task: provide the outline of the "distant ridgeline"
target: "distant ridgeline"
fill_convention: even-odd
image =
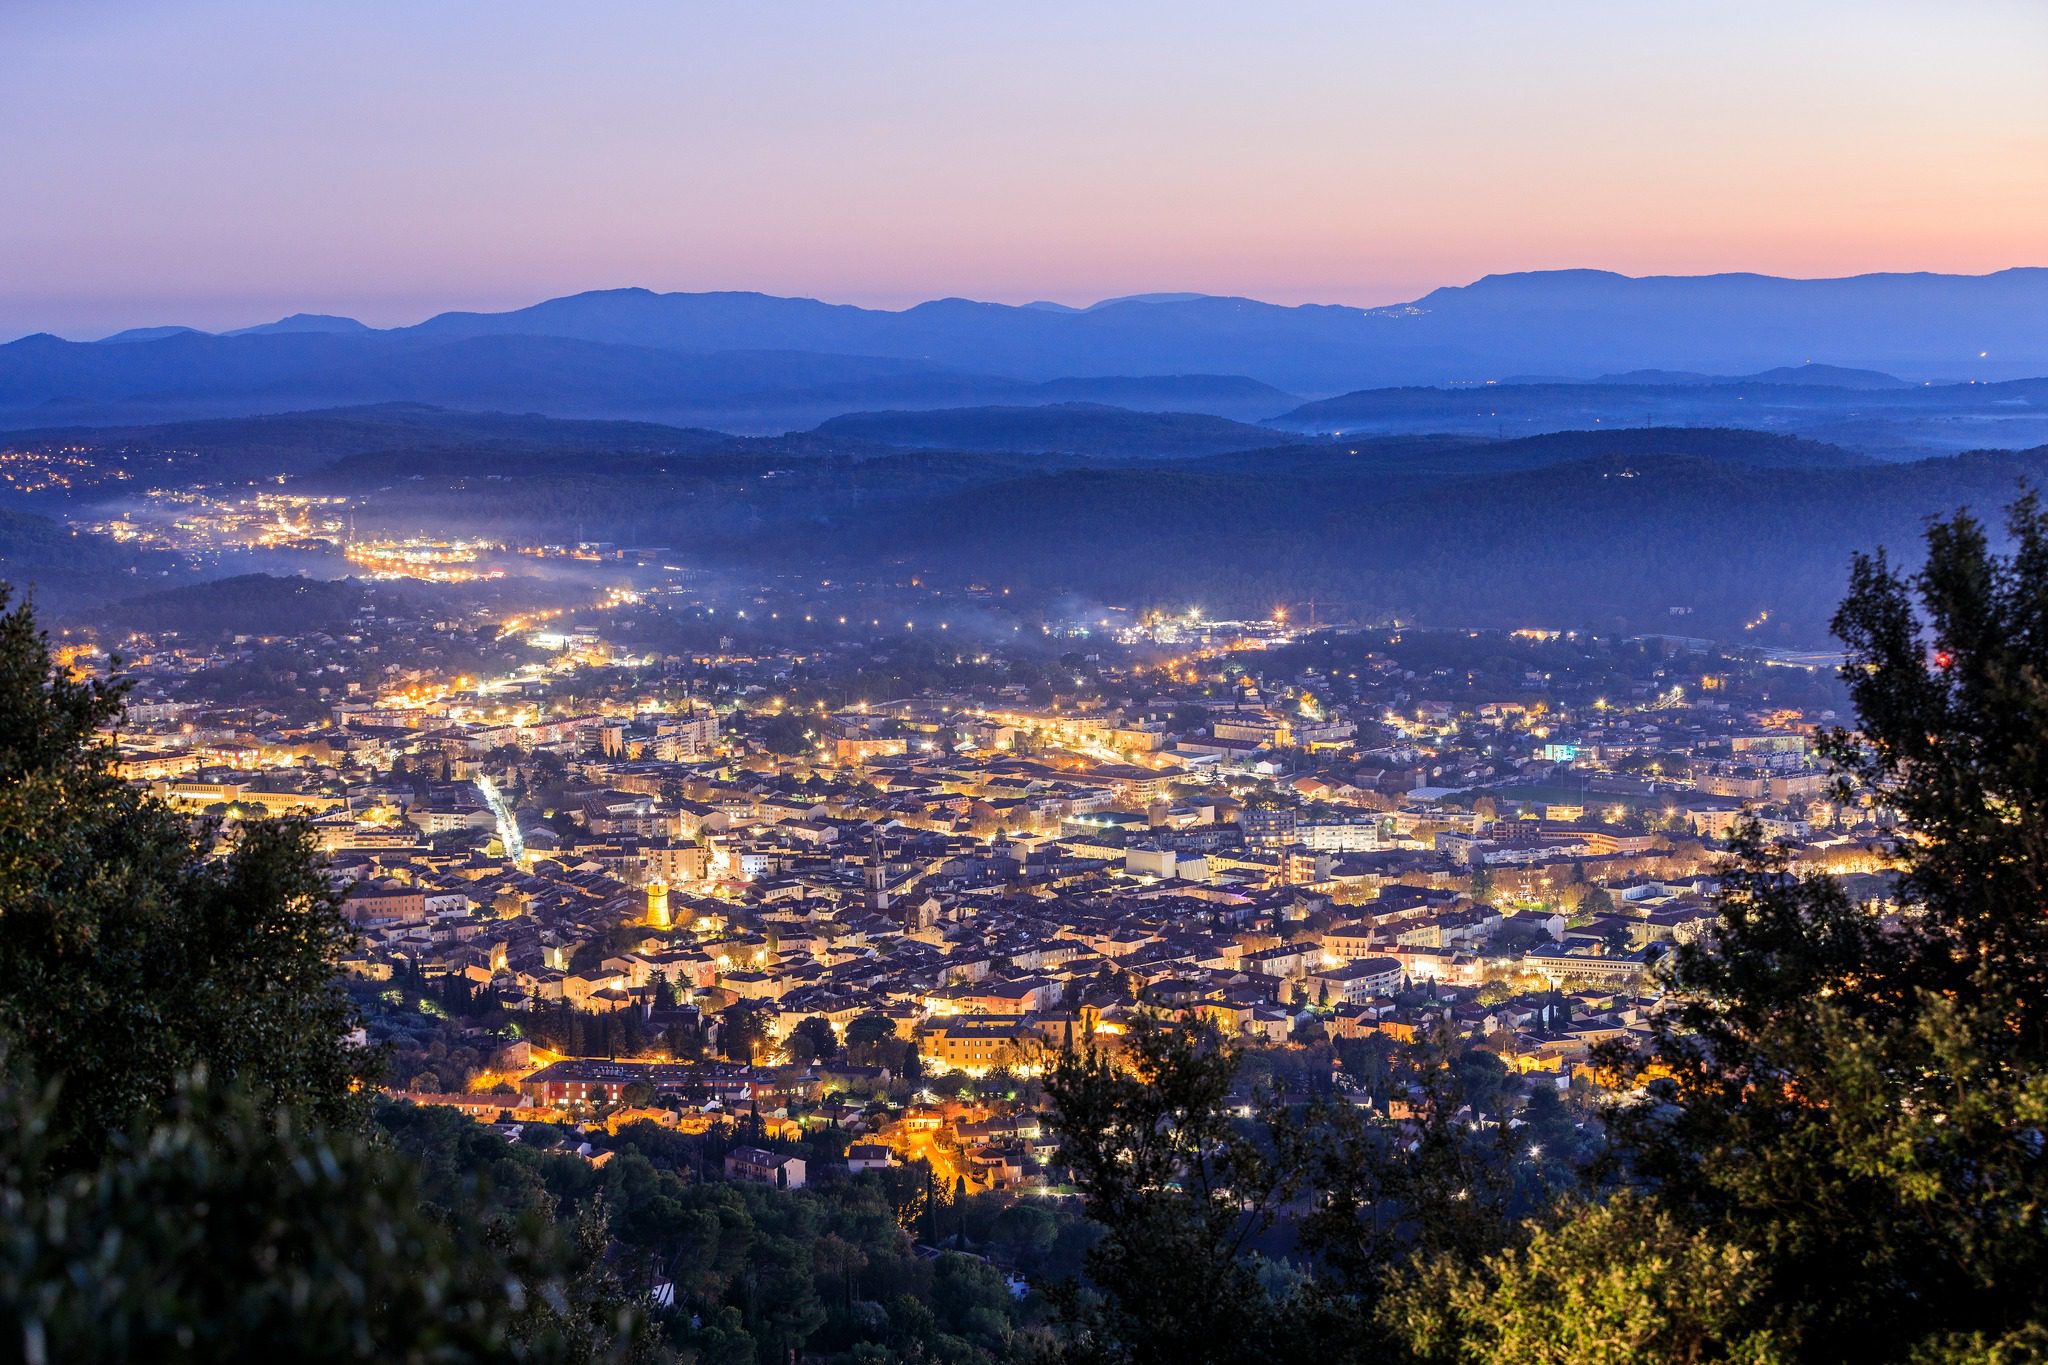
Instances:
[[[49,520],[122,490],[289,475],[298,491],[349,496],[360,534],[435,526],[440,534],[674,546],[688,562],[754,574],[818,568],[865,572],[881,561],[962,583],[998,579],[1033,594],[1083,593],[1099,600],[1265,614],[1275,602],[1339,602],[1323,619],[1662,630],[1680,613],[1687,633],[1731,635],[1768,607],[1774,643],[1818,643],[1854,548],[1882,543],[1911,556],[1924,517],[1959,506],[1998,507],[2048,466],[2048,447],[1892,461],[1790,432],[1721,428],[1599,428],[1506,439],[1467,434],[1301,439],[1216,418],[1075,405],[1039,409],[867,414],[789,436],[751,438],[657,424],[462,413],[410,405],[15,436],[0,444],[65,448],[68,458],[121,469],[120,482],[15,500],[38,511],[0,519],[0,577],[35,586],[59,609],[125,599],[204,578],[170,555],[147,555]],[[202,620],[219,611],[254,622],[305,610],[345,616],[351,603],[294,590],[270,607],[246,584],[145,600],[104,618]]]
[[[753,433],[797,429],[849,412],[1084,403],[1259,421],[1297,412],[1303,399],[1391,386],[1550,386],[1598,375],[1594,388],[1644,391],[1600,400],[1602,422],[1734,422],[1722,375],[1761,389],[1814,389],[1889,401],[1911,385],[2014,380],[2048,374],[2048,269],[2015,269],[1984,276],[1868,275],[1836,280],[1792,280],[1752,275],[1640,278],[1587,270],[1498,275],[1389,307],[1278,306],[1241,298],[1151,294],[1079,308],[940,300],[893,312],[751,293],[660,294],[642,289],[598,290],[497,314],[451,313],[383,331],[343,318],[302,315],[220,336],[174,325],[135,329],[91,343],[38,334],[0,346],[0,425],[30,426],[215,416],[398,401],[573,416],[640,417]],[[1524,393],[1552,429],[1583,425],[1571,398]],[[1847,399],[1808,395],[1804,406],[1852,410]],[[1688,401],[1648,391],[1702,389]]]

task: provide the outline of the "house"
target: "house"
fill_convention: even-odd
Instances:
[[[793,1189],[803,1187],[806,1176],[806,1164],[802,1158],[755,1147],[740,1147],[726,1154],[724,1165],[727,1179],[752,1181]]]
[[[962,1069],[976,1074],[990,1069],[1029,1065],[1040,1060],[1045,1049],[1043,1034],[1025,1017],[1017,1016],[976,1015],[945,1017],[932,1020],[917,1031],[920,1051],[945,1069]]]
[[[417,924],[425,921],[427,915],[425,895],[418,889],[387,881],[360,881],[350,888],[343,899],[342,913],[351,924],[380,923]]]
[[[1358,1003],[1378,995],[1390,994],[1400,989],[1406,972],[1399,960],[1386,957],[1370,957],[1350,960],[1338,966],[1309,971],[1296,996],[1320,1003]]]
[[[856,1173],[872,1170],[892,1168],[898,1164],[892,1149],[885,1145],[877,1144],[854,1144],[848,1148],[846,1160],[849,1172]]]
[[[1524,960],[1525,969],[1544,977],[1554,985],[1569,981],[1587,981],[1608,986],[1630,986],[1641,976],[1648,964],[1642,956],[1632,953],[1602,956],[1562,950],[1543,950],[1529,953]]]

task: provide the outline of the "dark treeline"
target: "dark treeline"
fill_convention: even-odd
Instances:
[[[1608,455],[1535,469],[1422,482],[1396,471],[1329,458],[1315,473],[1278,481],[1244,473],[1118,469],[1050,474],[942,497],[848,534],[859,554],[888,550],[929,572],[1071,586],[1126,605],[1198,603],[1210,611],[1264,614],[1274,604],[1321,596],[1335,620],[1403,619],[1457,625],[1544,625],[1727,636],[1768,608],[1777,626],[1763,638],[1817,644],[1845,587],[1842,567],[1858,546],[1913,546],[1926,517],[1955,504],[2002,504],[2045,468],[2043,453],[1993,453],[1893,466],[1804,469],[1766,468],[1693,456]]]
[[[1951,506],[2004,503],[2044,467],[2041,452],[1991,452],[1903,464],[1876,464],[1840,448],[1757,431],[1647,430],[1564,433],[1516,441],[1390,438],[1208,458],[1112,464],[939,452],[830,453],[763,440],[736,454],[560,470],[492,469],[379,482],[368,517],[396,529],[449,527],[572,539],[596,526],[622,542],[684,545],[691,561],[775,572],[815,569],[862,577],[882,563],[941,582],[1015,582],[1051,597],[1065,591],[1113,602],[1264,615],[1275,602],[1327,601],[1332,619],[1663,630],[1726,636],[1768,610],[1759,641],[1816,645],[1846,585],[1840,568],[1858,546],[1914,544],[1925,518]]]
[[[77,533],[45,515],[0,507],[0,580],[34,583],[40,600],[47,608],[62,609],[148,589],[172,571],[184,572],[182,565],[168,555],[136,550],[105,537]]]
[[[723,1156],[734,1145],[763,1143],[742,1116],[735,1129],[680,1136],[646,1123],[629,1126],[605,1143],[612,1156],[600,1168],[570,1153],[574,1136],[529,1124],[516,1145],[452,1113],[397,1104],[380,1109],[377,1120],[399,1151],[419,1163],[425,1196],[453,1207],[482,1178],[489,1217],[601,1220],[619,1281],[652,1297],[658,1281],[672,1283],[679,1312],[656,1315],[662,1335],[687,1359],[736,1365],[786,1359],[985,1362],[1012,1358],[1040,1334],[1045,1304],[1015,1295],[1005,1273],[1055,1279],[1085,1251],[1096,1232],[1077,1217],[987,1196],[967,1197],[938,1185],[922,1165],[835,1179],[828,1173],[798,1192],[720,1178]],[[817,1144],[793,1148],[819,1162]]]

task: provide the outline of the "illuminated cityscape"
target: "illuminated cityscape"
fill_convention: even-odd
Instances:
[[[2048,7],[2035,0],[1750,5],[1101,4],[186,3],[0,5],[10,125],[0,228],[0,1363],[289,1361],[504,1365],[2041,1365],[2048,1352],[2048,222]]]
[[[1078,1036],[1114,1049],[1133,1010],[1174,1008],[1357,1085],[1346,1059],[1358,1039],[1409,1039],[1442,1025],[1594,1115],[1602,1101],[1594,1045],[1651,1027],[1660,1005],[1654,958],[1712,925],[1717,851],[1745,818],[1807,865],[1876,884],[1890,863],[1887,817],[1867,792],[1842,802],[1814,755],[1814,730],[1839,719],[1828,662],[1668,637],[1590,638],[1568,630],[1309,624],[1283,606],[1256,620],[1210,620],[1197,609],[1053,616],[974,583],[813,581],[801,613],[786,582],[710,593],[658,565],[622,570],[593,555],[562,555],[589,583],[487,576],[526,602],[433,611],[367,605],[342,634],[272,635],[237,649],[145,630],[115,642],[137,660],[122,769],[177,807],[230,818],[297,812],[311,821],[362,944],[345,967],[361,983],[454,981],[502,1024],[472,1065],[432,1065],[436,1092],[404,1072],[393,1092],[514,1123],[644,1118],[698,1132],[743,1092],[768,1137],[848,1122],[895,1161],[930,1161],[965,1189],[1039,1192],[1057,1184],[1032,1078]],[[368,579],[475,585],[498,546],[474,541],[356,540],[346,554]],[[850,683],[865,664],[951,632],[963,598],[1021,604],[935,656],[947,682],[896,695]],[[266,493],[251,517],[182,515],[177,526],[216,545],[283,547],[334,523],[325,506]],[[635,1046],[593,1058],[570,1045],[575,1019],[626,1029]],[[245,699],[218,681],[258,643],[270,671]],[[681,624],[736,631],[695,649],[658,642]],[[458,672],[420,657],[433,640],[469,641]],[[828,1023],[839,1049],[825,1058],[799,1024]],[[851,1031],[861,1019],[887,1021],[886,1037]]]

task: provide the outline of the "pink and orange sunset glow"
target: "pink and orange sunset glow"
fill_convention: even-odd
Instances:
[[[1991,271],[2048,257],[2048,9],[2034,3],[1512,4],[1036,4],[360,3],[299,7],[205,0],[187,4],[0,5],[0,67],[11,110],[0,146],[11,208],[0,220],[0,336],[44,329],[77,337],[143,323],[238,326],[304,307],[395,325],[447,307],[498,308],[586,288],[753,289],[889,307],[944,295],[1076,303],[1143,290],[1192,290],[1291,302],[1390,303],[1496,271],[1592,266],[1634,274],[1746,271],[1820,277],[1879,270]]]

